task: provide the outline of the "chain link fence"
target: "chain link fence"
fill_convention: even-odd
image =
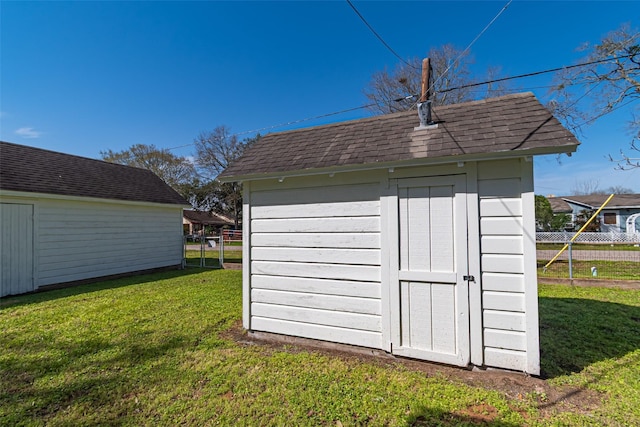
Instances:
[[[619,280],[640,281],[640,233],[580,233],[572,243],[573,233],[559,232],[536,232],[538,277],[543,278]],[[548,263],[564,248],[563,252],[550,264]]]

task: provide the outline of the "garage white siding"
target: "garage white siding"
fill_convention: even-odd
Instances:
[[[382,347],[380,183],[325,186],[315,186],[308,183],[304,188],[272,189],[266,186],[251,192],[250,227],[251,256],[250,329],[377,348]]]
[[[164,267],[180,266],[182,262],[182,206],[177,206],[109,201],[89,201],[44,197],[35,198],[21,197],[12,198],[2,197],[2,287],[3,295],[18,294],[35,290],[39,287],[49,285]]]
[[[533,276],[528,283],[525,279],[531,275],[531,254],[527,253],[527,239],[531,239],[534,232],[532,218],[526,213],[534,207],[523,205],[529,201],[526,195],[532,192],[531,183],[524,178],[523,168],[529,168],[531,164],[523,159],[501,160],[478,163],[481,247],[484,357],[486,365],[531,372],[528,366],[532,360],[537,360],[537,355],[530,354],[538,350],[528,347],[528,335],[534,333],[537,342],[537,331],[528,331],[533,324],[537,329],[537,312],[527,312],[531,297],[537,300],[535,278],[535,258],[533,262]]]
[[[1,262],[0,275],[0,297],[7,295],[29,292],[34,290],[34,260],[33,241],[34,235],[33,230],[34,206],[30,204],[8,203],[0,203],[0,258]]]
[[[39,256],[37,285],[40,286],[128,272],[182,264],[182,240],[182,208],[170,207],[161,208],[145,206],[61,201],[48,201],[40,204],[38,227],[38,246]]]

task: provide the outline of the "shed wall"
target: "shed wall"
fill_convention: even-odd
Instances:
[[[182,259],[182,207],[126,203],[38,198],[34,199],[20,199],[33,204],[35,209],[34,224],[34,281],[35,287],[162,267],[181,265]]]
[[[482,286],[484,361],[486,365],[535,373],[528,367],[532,359],[537,360],[536,348],[531,348],[532,332],[537,342],[537,311],[528,310],[532,298],[537,302],[535,266],[535,252],[531,254],[526,241],[535,237],[530,211],[534,206],[528,206],[528,195],[532,195],[531,180],[523,170],[524,159],[482,162],[478,164],[478,184],[480,215]],[[529,331],[534,324],[536,331]],[[533,269],[531,273],[531,263],[533,259]]]
[[[307,180],[303,188],[271,189],[265,185],[251,192],[250,225],[251,259],[250,329],[377,348],[382,347],[381,276],[380,182],[327,186],[323,180]]]
[[[399,283],[391,277],[398,272],[397,248],[393,251],[388,245],[397,245],[398,191],[388,179],[458,174],[467,174],[467,199],[469,219],[469,272],[481,271],[479,280],[469,283],[470,327],[472,363],[539,374],[539,362],[532,163],[524,159],[510,159],[455,165],[403,168],[377,174],[353,173],[361,181],[337,183],[337,177],[317,176],[245,183],[245,210],[249,213],[245,227],[245,258],[252,261],[244,266],[244,326],[248,329],[350,344],[392,351],[391,325],[397,320],[400,307],[390,304],[389,293]]]

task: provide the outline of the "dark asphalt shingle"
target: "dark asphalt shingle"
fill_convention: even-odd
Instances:
[[[0,189],[5,190],[73,196],[169,204],[188,205],[187,201],[155,174],[147,170],[66,154],[0,141]]]
[[[227,168],[219,177],[225,181],[237,177],[359,165],[399,162],[416,159],[428,159],[518,151],[524,156],[528,150],[545,149],[550,152],[574,152],[579,143],[573,135],[559,123],[532,93],[522,93],[484,100],[445,106],[434,107],[432,115],[438,128],[415,130],[419,123],[417,111],[410,111],[315,127],[266,135],[247,150],[242,157]]]

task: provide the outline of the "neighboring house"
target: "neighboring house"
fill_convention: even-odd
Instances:
[[[600,222],[600,228],[602,232],[640,232],[640,194],[621,194],[614,196],[598,215]],[[601,207],[610,195],[608,194],[593,194],[595,195],[552,197],[548,197],[554,213],[566,213],[571,215],[572,221],[575,221],[576,215],[584,210],[591,211],[595,211]]]
[[[222,215],[210,212],[206,212],[190,210],[185,210],[183,213],[183,223],[184,233],[188,235],[202,235],[203,230],[208,227],[210,227],[218,231],[225,227],[234,227],[234,221],[229,218]]]
[[[182,238],[182,210],[189,204],[151,171],[0,141],[0,255],[1,261],[0,284],[0,296],[30,292],[50,285],[87,280],[140,271],[171,267],[181,267],[183,255]]]
[[[385,350],[391,354],[462,366],[477,365],[539,373],[539,352],[533,172],[532,155],[575,151],[578,141],[530,93],[433,108],[434,124],[419,125],[418,113],[411,111],[263,136],[219,177],[222,181],[243,181],[243,326],[251,332],[282,334]]]
[[[571,206],[567,202],[560,198],[550,196],[546,198],[550,203],[551,208],[554,215],[568,215],[567,221],[564,225],[564,230],[567,231],[573,230],[575,217]],[[544,231],[541,227],[538,231]]]

